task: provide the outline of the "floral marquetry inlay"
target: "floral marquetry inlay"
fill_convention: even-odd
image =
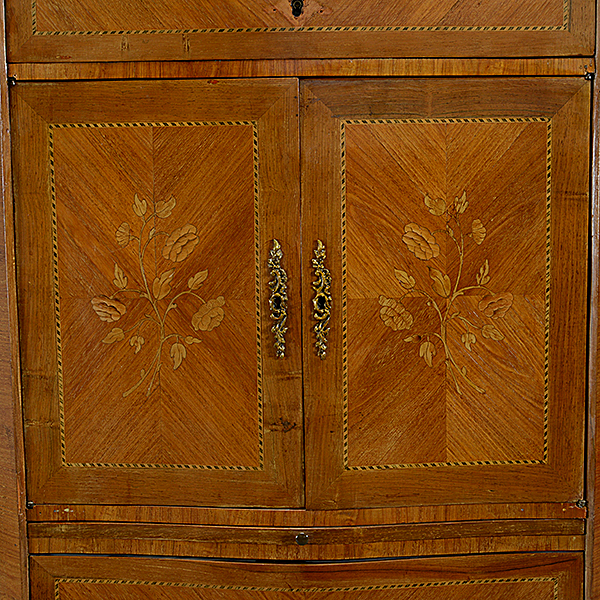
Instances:
[[[343,121],[341,129],[342,199],[342,292],[345,345],[343,357],[345,413],[344,456],[347,469],[409,469],[438,466],[486,464],[539,464],[548,460],[548,383],[550,312],[550,201],[552,185],[552,124],[546,117],[482,118],[380,119]]]
[[[431,266],[427,267],[432,289],[422,289],[417,286],[415,278],[407,271],[396,269],[394,274],[405,292],[397,299],[380,296],[380,317],[384,324],[395,331],[416,329],[403,342],[418,344],[418,353],[429,367],[433,368],[433,358],[438,352],[443,352],[445,365],[458,394],[462,396],[461,385],[467,384],[480,393],[486,393],[484,389],[472,381],[468,374],[467,367],[458,363],[448,343],[448,324],[455,319],[460,323],[464,331],[459,338],[469,352],[473,351],[479,335],[492,340],[502,341],[505,336],[493,322],[485,322],[484,316],[493,321],[504,317],[512,305],[513,297],[510,292],[496,293],[491,287],[490,263],[486,257],[474,281],[463,281],[463,269],[465,258],[465,243],[481,245],[484,241],[487,231],[480,219],[472,219],[469,227],[464,223],[469,221],[467,211],[469,204],[465,191],[461,196],[448,203],[442,198],[433,199],[426,195],[424,199],[425,206],[432,215],[440,218],[440,228],[432,232],[426,227],[411,222],[405,226],[402,240],[410,252],[425,263],[440,255],[440,247],[436,236],[446,236],[456,247],[459,258],[458,273],[453,281],[450,276]],[[433,307],[439,319],[439,329],[422,329],[426,324],[416,323],[413,315],[404,304],[405,298],[422,296],[428,300],[427,305]],[[455,304],[456,299],[471,290],[486,294],[478,304],[480,320],[476,322],[466,317]]]
[[[201,270],[187,280],[187,288],[179,291],[172,289],[172,281],[178,265],[191,255],[199,241],[196,226],[187,224],[170,232],[162,230],[159,219],[167,219],[176,207],[176,199],[172,196],[166,201],[153,202],[150,208],[147,201],[135,194],[132,209],[139,220],[137,228],[124,221],[116,230],[115,237],[119,246],[123,248],[132,243],[136,246],[139,269],[142,284],[141,289],[129,288],[129,278],[117,262],[114,266],[114,285],[117,289],[111,296],[101,295],[93,297],[90,303],[101,321],[116,322],[126,315],[126,299],[142,299],[148,302],[147,312],[140,318],[121,327],[113,327],[101,341],[106,344],[128,341],[136,355],[145,345],[144,330],[151,327],[158,331],[158,340],[155,348],[150,349],[147,367],[140,371],[138,381],[122,394],[126,397],[144,385],[146,396],[150,395],[156,385],[160,386],[159,374],[163,364],[163,346],[168,345],[173,369],[179,368],[187,354],[187,347],[203,342],[190,332],[170,331],[166,322],[168,314],[178,308],[176,301],[188,295],[201,304],[189,323],[195,331],[210,331],[219,326],[225,315],[223,307],[225,300],[222,296],[206,301],[198,291],[208,276],[208,270]],[[150,281],[145,268],[146,253],[154,245],[161,249],[162,256],[176,265],[158,274]],[[158,241],[165,237],[164,244]],[[165,299],[169,303],[159,303]]]

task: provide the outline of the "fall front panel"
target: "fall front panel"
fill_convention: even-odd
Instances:
[[[284,58],[386,57],[409,56],[521,56],[593,54],[594,5],[584,0],[489,0],[483,4],[451,0],[388,0],[374,5],[358,0],[345,1],[261,0],[243,3],[232,1],[218,3],[203,1],[192,3],[181,0],[157,0],[150,5],[140,0],[108,0],[102,4],[69,0],[10,0],[8,9],[9,61],[16,62],[172,60]]]
[[[330,471],[326,482],[316,477],[308,487],[316,506],[354,507],[426,502],[525,501],[548,499],[550,481],[556,500],[574,499],[581,493],[585,319],[585,253],[587,182],[586,157],[588,90],[583,82],[499,82],[487,91],[482,82],[455,82],[320,83],[306,85],[306,133],[320,121],[327,135],[304,137],[308,153],[329,154],[329,173],[318,172],[308,160],[304,177],[318,199],[337,197],[339,206],[310,203],[307,211],[329,211],[329,226],[313,226],[307,237],[327,239],[332,277],[331,351],[321,365],[312,354],[306,361],[311,402],[307,415],[309,461],[321,451],[322,438],[332,436],[326,458]]]
[[[43,146],[37,160],[46,159],[49,195],[38,207],[22,187],[20,248],[29,244],[25,214],[41,219],[51,217],[50,238],[35,239],[34,250],[53,276],[54,316],[38,290],[28,290],[22,321],[28,322],[32,311],[42,311],[45,319],[41,324],[49,345],[54,317],[55,394],[42,397],[26,394],[26,414],[47,410],[52,412],[51,458],[29,482],[42,481],[51,474],[89,473],[96,486],[110,488],[110,479],[182,481],[219,482],[176,502],[201,504],[240,481],[280,483],[272,462],[279,449],[265,436],[265,419],[292,423],[298,419],[276,414],[268,407],[268,360],[275,360],[268,324],[265,287],[268,239],[263,239],[266,203],[261,196],[261,185],[269,184],[266,166],[280,150],[275,142],[262,142],[273,118],[283,121],[281,105],[270,118],[236,118],[236,107],[227,107],[227,96],[240,90],[200,83],[179,91],[182,103],[193,102],[186,119],[163,120],[140,109],[140,120],[92,121],[96,113],[74,110],[70,120],[57,119],[36,128]],[[289,502],[283,489],[271,499],[249,493],[233,503],[251,504]],[[128,102],[134,105],[140,94],[157,95],[158,89],[127,87]],[[171,493],[169,489],[138,489],[139,498],[162,498]],[[97,90],[108,100],[109,88],[74,86],[66,92]],[[72,492],[64,482],[54,491],[66,501]],[[291,84],[272,84],[270,90],[287,95]],[[29,437],[28,458],[42,450]],[[261,113],[268,111],[276,97],[262,100]],[[24,367],[27,374],[27,356],[37,351],[26,343]],[[292,411],[299,409],[299,395],[289,398]],[[21,253],[23,274],[33,268]],[[293,206],[289,206],[289,225],[295,218]],[[27,421],[36,430],[40,419]],[[52,265],[45,263],[52,248]],[[49,100],[60,101],[60,92]]]

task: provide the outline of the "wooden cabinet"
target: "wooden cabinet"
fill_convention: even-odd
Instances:
[[[297,81],[25,83],[16,87],[13,113],[17,247],[29,499],[36,504],[71,503],[301,507],[328,509],[459,503],[575,501],[583,496],[585,281],[587,213],[587,146],[589,85],[583,80],[497,80],[492,91],[483,80],[306,81],[302,89],[302,165],[299,171]],[[270,317],[269,258],[274,238],[281,244],[287,302],[283,357],[277,359]],[[331,313],[316,336],[317,241],[324,243],[321,262],[332,283],[319,289]]]
[[[11,409],[16,425],[5,430],[18,456],[6,515],[0,503],[0,553],[20,522],[22,558],[0,563],[0,598],[5,572],[15,577],[21,565],[26,592],[6,591],[9,600],[104,598],[281,598],[333,596],[427,600],[471,599],[576,600],[585,594],[598,597],[593,550],[594,446],[594,385],[595,345],[587,343],[588,325],[596,326],[597,241],[588,232],[599,224],[590,208],[590,140],[595,6],[588,0],[341,3],[335,0],[225,2],[8,0],[6,18],[11,117],[2,131],[5,191],[15,404],[0,399],[0,417]],[[11,467],[0,438],[0,467]]]

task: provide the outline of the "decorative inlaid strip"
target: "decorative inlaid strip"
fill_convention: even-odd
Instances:
[[[479,466],[545,464],[548,460],[549,344],[550,327],[551,209],[552,123],[549,117],[484,117],[478,118],[376,119],[340,120],[341,207],[342,257],[342,308],[343,334],[342,363],[343,387],[343,461],[345,470],[376,470],[457,466]],[[459,123],[547,123],[546,158],[546,248],[544,362],[543,445],[543,459],[459,461],[349,466],[349,438],[347,316],[346,169],[346,124],[454,124]],[[420,230],[418,224],[406,225],[403,240],[410,251],[425,261],[439,251],[439,247],[427,229]],[[413,317],[400,302],[381,296],[379,300],[382,306],[380,315],[385,324],[394,330],[407,329],[412,326]],[[448,206],[444,200],[425,197],[425,205],[433,215],[440,216],[450,209],[458,215],[466,210],[468,203],[465,193]],[[479,308],[496,316],[503,316],[512,302],[512,295],[507,293],[503,296],[498,294]],[[445,341],[440,334],[447,356],[447,362],[451,360],[450,371],[458,393],[462,394],[457,379],[461,378],[478,392],[485,393],[468,376],[465,368],[461,368],[449,356]],[[434,269],[429,269],[434,291],[443,298],[453,297],[449,277]],[[472,232],[467,235],[477,244],[481,244],[485,238],[486,230],[480,220],[474,219]],[[420,343],[419,355],[430,367],[435,350],[431,341],[425,340]],[[477,274],[477,287],[493,292],[486,287],[489,281],[489,265],[487,259]],[[395,271],[400,284],[408,293],[414,291],[415,279],[404,271]],[[491,325],[483,325],[482,336],[494,340],[503,340],[503,334]],[[461,338],[468,351],[475,340],[475,335],[468,330]],[[411,342],[415,336],[410,336],[403,341]],[[451,228],[449,235],[455,236]]]
[[[53,276],[54,282],[55,317],[60,425],[61,463],[67,467],[161,468],[215,470],[259,471],[264,469],[263,410],[260,293],[259,170],[258,137],[257,123],[253,121],[207,121],[203,122],[143,122],[121,123],[56,123],[48,125],[48,145],[52,215]],[[54,157],[54,129],[74,128],[192,127],[192,126],[251,126],[253,133],[253,192],[254,214],[255,289],[257,368],[259,466],[236,466],[177,464],[125,463],[83,463],[67,462],[66,455],[65,416],[64,405],[64,377],[63,373],[58,254],[58,236]],[[198,242],[195,226],[189,224],[169,234],[162,254],[176,263],[186,259]],[[222,296],[204,303],[191,320],[195,330],[210,331],[219,325],[224,315],[222,307],[225,302]],[[129,223],[122,223],[116,231],[116,239],[120,247],[127,246],[132,239],[137,239],[142,251],[142,235],[150,217],[146,218],[148,207],[146,201],[135,195],[133,210],[143,223],[138,237],[132,234]],[[103,321],[117,321],[125,312],[125,305],[112,297],[98,296],[92,299],[92,308]],[[174,369],[178,368],[187,355],[187,351],[181,340],[190,346],[201,341],[192,336],[178,336],[170,351]],[[175,269],[171,269],[155,279],[152,285],[152,294],[157,300],[166,297],[170,291],[170,282]],[[146,395],[151,393],[160,362],[160,355],[158,361],[148,372],[143,370],[138,383],[123,393],[124,397],[135,391],[153,373]],[[188,280],[188,289],[178,294],[176,298],[184,294],[197,295],[197,291],[208,275],[208,271],[201,271]],[[176,206],[176,199],[172,197],[167,202],[158,202],[153,210],[155,218],[167,218]],[[114,285],[121,291],[128,291],[126,275],[115,262]],[[123,341],[126,332],[119,328],[113,328],[101,342],[108,344]],[[137,353],[145,341],[137,332],[129,341]],[[146,247],[155,234],[154,227],[147,235]],[[165,339],[164,332],[160,341],[159,354]],[[140,267],[143,272],[143,256],[140,254]],[[149,289],[144,296],[152,301]],[[172,301],[166,311],[177,306]]]
[[[399,26],[333,26],[270,27],[244,28],[199,28],[177,29],[110,30],[99,30],[41,31],[37,30],[37,0],[32,0],[31,10],[32,16],[32,34],[40,36],[84,36],[107,35],[146,35],[169,34],[202,34],[206,33],[215,34],[258,33],[314,32],[319,33],[342,32],[410,32],[437,31],[460,32],[464,31],[491,32],[530,32],[553,31],[568,31],[570,26],[571,0],[563,0],[563,25],[551,26],[538,25],[518,26],[418,26],[413,25]]]
[[[57,578],[54,583],[55,600],[60,600],[60,583],[96,584],[141,585],[152,586],[241,591],[304,593],[322,592],[326,593],[339,592],[370,591],[458,586],[466,586],[523,583],[553,583],[553,592],[554,600],[558,600],[558,577],[531,577],[529,578],[497,578],[474,580],[424,582],[397,584],[362,586],[318,588],[292,588],[222,585],[212,585],[196,583],[174,582],[164,582],[137,580],[124,580],[69,578]]]

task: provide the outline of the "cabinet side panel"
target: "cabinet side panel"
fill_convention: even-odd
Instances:
[[[4,28],[4,4],[0,9],[0,174],[1,181],[0,210],[3,220],[0,232],[0,476],[0,597],[10,600],[25,600],[28,596],[28,582],[27,578],[25,516],[24,510],[25,496],[22,425],[18,371],[18,336],[12,334],[17,328],[15,283],[14,278],[14,233],[11,176],[11,159],[9,125],[9,111],[6,66]]]

